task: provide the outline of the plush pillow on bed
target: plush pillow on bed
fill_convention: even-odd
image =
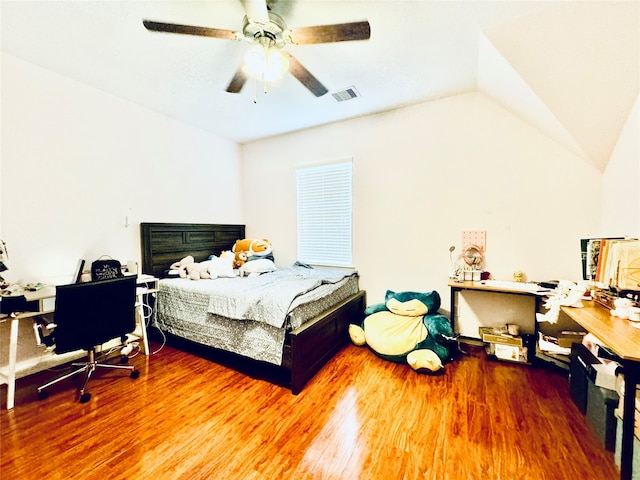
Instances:
[[[161,272],[160,278],[180,278],[179,275],[179,271],[177,270],[168,269]]]
[[[239,272],[240,276],[256,275],[259,274],[269,272],[276,270],[276,267],[273,261],[269,259],[255,259],[257,260],[252,260],[245,263],[240,267]]]

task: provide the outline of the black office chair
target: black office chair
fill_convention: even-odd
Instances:
[[[55,352],[59,354],[83,349],[87,351],[87,361],[71,364],[80,367],[37,388],[39,398],[45,398],[47,394],[46,389],[52,385],[83,372],[87,373],[79,393],[80,402],[84,403],[90,400],[91,394],[86,392],[87,383],[97,367],[128,370],[131,378],[137,378],[139,373],[134,366],[99,363],[96,359],[96,348],[111,340],[119,338],[126,340],[126,336],[135,329],[136,276],[126,276],[107,280],[58,286],[56,292],[54,318],[55,328],[54,332]]]

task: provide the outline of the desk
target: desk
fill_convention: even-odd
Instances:
[[[632,474],[635,406],[636,388],[640,379],[640,329],[634,327],[630,321],[611,316],[609,310],[593,301],[583,301],[584,308],[561,307],[563,312],[595,336],[606,346],[616,353],[622,360],[625,378],[625,391],[623,407],[621,463],[621,480],[631,480]]]
[[[17,369],[17,357],[19,324],[21,320],[28,320],[32,321],[34,317],[54,312],[56,286],[47,286],[35,292],[26,291],[24,295],[27,302],[37,302],[37,311],[18,312],[1,319],[0,321],[10,321],[9,346],[7,373],[0,372],[0,383],[7,383],[7,409],[13,408],[15,400],[15,385]],[[158,279],[147,275],[138,276],[138,287],[137,291],[138,303],[142,302],[144,295],[158,291]],[[149,354],[146,326],[144,322],[144,313],[137,309],[138,325],[133,333],[141,339],[143,344],[142,349],[145,354]],[[59,355],[57,363],[63,363],[78,357],[77,353],[73,352],[67,354]],[[27,375],[36,371],[27,364],[20,371]]]
[[[148,275],[138,275],[137,288],[138,305],[137,314],[138,324],[136,330],[132,333],[137,336],[143,341],[142,350],[145,355],[149,355],[149,350],[148,339],[145,321],[144,308],[144,298],[145,296],[159,291],[159,279]]]
[[[13,314],[5,318],[11,321],[10,328],[9,351],[7,370],[6,374],[0,373],[0,382],[8,384],[7,401],[7,409],[13,408],[14,404],[17,360],[18,329],[20,320],[31,319],[37,315],[49,313],[53,312],[53,300],[55,297],[55,287],[48,286],[36,292],[24,292],[25,299],[29,302],[38,302],[38,312],[24,312]]]
[[[479,282],[471,281],[458,282],[449,281],[451,300],[450,310],[452,329],[463,337],[470,338],[481,338],[476,328],[465,328],[461,325],[456,326],[456,319],[459,315],[457,295],[464,291],[470,291],[509,295],[514,297],[509,303],[513,305],[513,309],[500,315],[495,315],[490,312],[482,312],[486,318],[482,321],[480,326],[503,326],[507,323],[517,324],[520,328],[521,333],[535,335],[537,331],[536,322],[536,313],[540,305],[541,295],[536,291],[486,285]],[[487,300],[491,300],[492,296],[486,294]],[[519,318],[522,314],[526,318]]]

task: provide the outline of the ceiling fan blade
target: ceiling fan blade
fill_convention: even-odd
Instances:
[[[239,93],[242,89],[248,77],[247,77],[242,66],[240,66],[235,73],[226,90],[227,92],[232,93]]]
[[[235,40],[236,38],[236,32],[229,30],[204,27],[193,26],[159,22],[147,20],[143,20],[144,27],[150,31],[183,34],[208,37]]]
[[[293,56],[289,55],[289,72],[298,80],[317,97],[319,97],[327,93],[329,91]]]
[[[257,23],[266,24],[269,22],[266,0],[241,0],[246,16],[253,21]]]
[[[368,21],[359,21],[361,22],[346,23],[331,25],[325,25],[297,28],[293,29],[291,37],[294,44],[307,44],[330,43],[344,41],[365,40],[370,38],[370,25]]]

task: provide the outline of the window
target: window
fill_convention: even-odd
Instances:
[[[315,265],[352,267],[352,161],[343,162],[298,169],[296,173],[297,189],[297,215],[298,261]]]

